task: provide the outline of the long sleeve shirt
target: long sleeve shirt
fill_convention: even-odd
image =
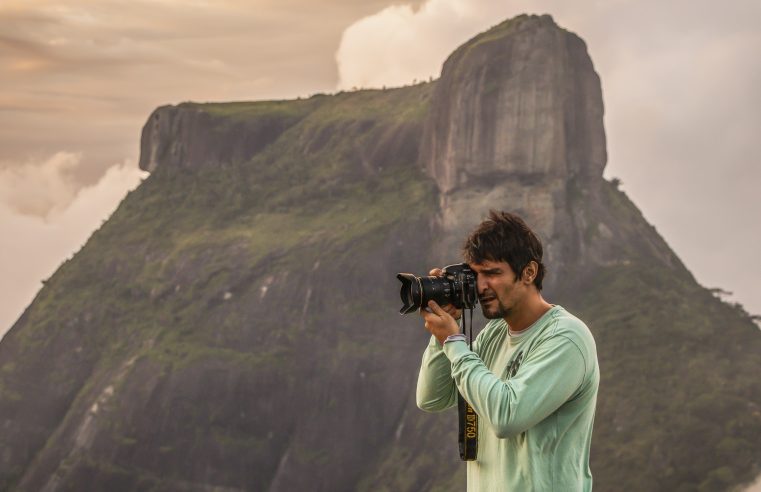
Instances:
[[[458,390],[479,415],[478,459],[467,463],[468,491],[500,492],[511,491],[590,491],[592,486],[589,456],[599,377],[595,341],[586,325],[556,304],[526,330],[511,336],[504,319],[491,320],[473,343],[473,351],[462,341],[451,341],[441,346],[433,336],[424,354],[417,387],[417,405],[425,411],[442,411],[456,404]]]

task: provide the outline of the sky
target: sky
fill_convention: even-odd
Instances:
[[[384,0],[278,0],[95,0],[2,0],[0,10],[0,335],[9,329],[42,285],[63,261],[72,256],[146,174],[138,169],[140,130],[154,107],[182,102],[287,99],[354,88],[394,86],[438,76],[445,57],[473,35],[519,13],[551,14],[559,25],[583,37],[602,81],[609,160],[604,176],[619,178],[625,191],[703,285],[733,292],[729,300],[742,303],[749,312],[761,315],[761,263],[756,252],[761,241],[760,162],[755,148],[761,129],[761,1],[745,0],[719,3],[711,1],[559,0],[418,0],[411,2]]]

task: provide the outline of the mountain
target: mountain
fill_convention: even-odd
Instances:
[[[428,415],[415,408],[414,390],[419,362],[427,337],[417,316],[400,317],[396,271],[427,272],[430,267],[459,261],[459,244],[490,208],[518,211],[539,233],[547,247],[546,297],[584,318],[596,338],[602,374],[592,452],[595,490],[690,491],[730,490],[751,480],[761,467],[761,334],[742,307],[725,303],[700,284],[616,184],[603,178],[606,155],[600,82],[581,38],[557,26],[549,16],[523,16],[508,20],[466,42],[448,58],[437,81],[389,90],[364,90],[292,100],[163,106],[152,112],[142,132],[140,167],[152,172],[76,255],[56,271],[0,344],[0,489],[29,491],[452,490],[464,489],[464,467],[456,455],[456,412]]]

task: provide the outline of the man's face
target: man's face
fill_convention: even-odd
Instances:
[[[469,265],[477,274],[477,287],[479,299],[484,317],[488,319],[504,318],[510,314],[522,301],[527,291],[527,287],[517,280],[516,275],[508,263],[504,262],[496,262],[487,260],[481,263],[474,263]]]

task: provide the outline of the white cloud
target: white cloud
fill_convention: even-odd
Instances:
[[[39,164],[30,160],[20,165],[14,165],[10,163],[0,163],[0,202],[13,210],[22,214],[35,215],[44,217],[58,209],[64,209],[69,206],[76,196],[78,185],[69,173],[78,167],[81,159],[81,153],[59,152]]]
[[[147,173],[141,172],[133,161],[129,160],[111,166],[96,184],[75,191],[65,173],[78,165],[81,154],[59,152],[39,164],[30,163],[12,168],[23,172],[2,170],[0,204],[0,290],[0,335],[10,328],[41,287],[40,282],[51,275],[64,260],[80,249],[95,229],[112,213],[128,191],[135,188]],[[44,207],[34,207],[31,216],[27,205],[44,202]],[[14,185],[20,193],[14,193]],[[29,197],[24,196],[25,192],[31,193]]]
[[[476,1],[450,0],[429,0],[416,11],[409,5],[390,6],[376,14],[357,21],[344,31],[336,56],[339,74],[339,89],[399,86],[438,76],[445,57],[471,36],[500,22],[517,12],[501,1],[486,0]]]

